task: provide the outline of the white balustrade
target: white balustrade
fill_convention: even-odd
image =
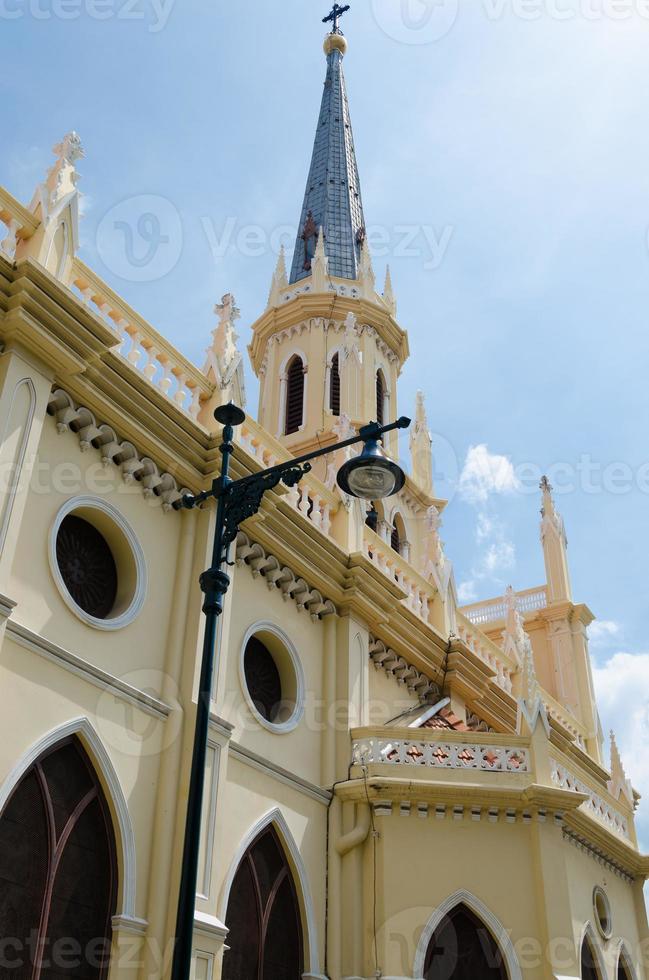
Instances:
[[[553,758],[551,777],[554,784],[559,788],[586,795],[589,799],[582,805],[589,814],[619,835],[630,839],[628,819],[598,792],[577,777],[565,766]]]
[[[480,626],[506,619],[507,609],[503,597],[464,607],[462,613],[475,625]],[[525,590],[516,594],[518,612],[522,613],[547,608],[547,591],[545,586],[530,590]]]
[[[74,258],[69,286],[77,290],[85,304],[93,308],[106,324],[114,330],[119,344],[118,352],[157,389],[181,409],[197,420],[200,411],[201,399],[206,399],[211,395],[213,387],[206,377],[149,324],[126,304],[116,293],[79,259]]]
[[[514,666],[508,663],[499,647],[486,636],[464,615],[458,609],[457,620],[457,634],[464,644],[494,671],[496,684],[511,695],[513,688],[513,680]]]
[[[363,738],[354,738],[352,745],[352,765],[379,764],[417,766],[442,769],[471,770],[484,772],[529,774],[532,770],[529,748],[516,745],[502,745],[446,739],[420,739],[393,737],[386,734],[380,737],[374,735]]]

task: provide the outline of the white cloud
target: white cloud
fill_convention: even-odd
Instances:
[[[492,536],[496,530],[496,522],[484,512],[480,512],[478,515],[478,519],[476,527],[476,540],[478,544],[481,544]]]
[[[471,604],[477,601],[478,596],[477,595],[475,582],[471,579],[460,584],[458,588],[458,599],[461,604]]]
[[[489,576],[494,576],[503,571],[511,569],[515,566],[515,549],[513,544],[509,541],[503,540],[490,546],[484,556],[483,561],[484,570]]]
[[[627,775],[646,801],[638,810],[638,828],[645,850],[649,844],[649,755],[644,748],[649,738],[649,653],[634,654],[618,652],[600,667],[594,665],[593,674],[599,709],[605,733],[614,730]]]
[[[588,628],[589,640],[593,646],[603,645],[619,634],[620,628],[618,624],[613,621],[598,620],[592,623]]]
[[[512,462],[508,457],[490,453],[486,444],[469,447],[459,482],[459,493],[467,501],[474,504],[483,503],[493,494],[504,494],[514,492],[519,486]]]

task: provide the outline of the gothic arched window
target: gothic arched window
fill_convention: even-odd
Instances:
[[[340,395],[341,389],[340,382],[339,359],[338,352],[332,357],[330,372],[330,409],[333,415],[340,416]]]
[[[304,380],[304,366],[301,358],[296,354],[291,360],[287,369],[286,392],[285,433],[287,435],[297,432],[303,424]]]
[[[384,425],[384,418],[385,414],[384,409],[385,402],[386,388],[383,372],[379,369],[376,375],[376,403],[377,421],[380,425]]]
[[[618,980],[633,980],[634,974],[624,949],[622,949],[619,958],[616,976]]]
[[[601,980],[597,966],[597,962],[596,955],[590,939],[587,934],[583,941],[581,951],[581,976],[582,980]]]
[[[303,949],[301,924],[297,895],[291,872],[277,834],[272,827],[268,827],[252,844],[243,858],[235,875],[229,897],[226,918],[229,949],[224,953],[222,980],[300,980],[303,972]]]
[[[53,980],[63,976],[87,980],[104,980],[108,975],[111,940],[111,922],[115,911],[117,879],[114,836],[107,804],[90,761],[77,738],[69,738],[48,751],[28,770],[12,794],[0,818],[0,935],[6,942],[5,955],[15,966],[0,975],[16,980]]]
[[[509,980],[502,953],[489,930],[465,905],[459,905],[441,920],[431,940],[426,957],[424,974],[426,980]]]

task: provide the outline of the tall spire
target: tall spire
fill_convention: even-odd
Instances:
[[[348,45],[338,26],[338,20],[345,10],[337,5],[327,19],[333,21],[334,29],[325,39],[324,48],[327,60],[327,69],[324,90],[291,271],[290,282],[294,283],[309,275],[319,233],[323,235],[326,255],[329,260],[329,275],[352,280],[358,279],[362,245],[365,238],[365,225],[349,108],[342,63]]]
[[[543,546],[548,592],[548,598],[550,602],[565,601],[572,601],[572,596],[567,556],[567,540],[563,521],[556,509],[549,480],[544,476],[541,481],[540,488],[542,492],[541,527],[541,538]]]

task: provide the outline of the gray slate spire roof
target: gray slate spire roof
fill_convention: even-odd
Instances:
[[[327,55],[327,70],[323,97],[297,237],[290,279],[291,284],[309,275],[319,231],[323,228],[325,239],[325,251],[328,258],[330,275],[353,280],[357,278],[361,243],[365,235],[365,225],[349,108],[342,63],[343,53],[338,47],[332,46]]]

